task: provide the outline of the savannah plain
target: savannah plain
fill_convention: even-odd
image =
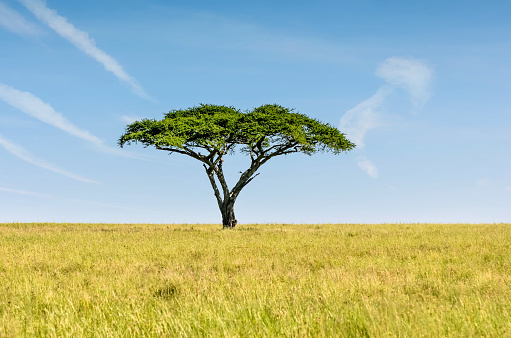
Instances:
[[[10,223],[0,225],[0,337],[172,337],[187,336],[236,337],[373,337],[390,336],[511,337],[511,224],[263,224],[241,225],[231,230],[222,230],[220,225],[92,224]]]

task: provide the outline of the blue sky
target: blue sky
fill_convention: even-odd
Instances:
[[[116,143],[126,124],[139,118],[161,118],[165,112],[202,103],[223,104],[245,110],[269,103],[277,103],[336,126],[359,146],[343,155],[319,154],[311,157],[295,154],[271,160],[261,168],[259,176],[242,191],[234,209],[240,223],[284,222],[288,223],[459,222],[511,222],[511,20],[511,1],[256,1],[127,1],[0,0],[0,221],[88,222],[219,223],[221,219],[209,182],[199,161],[135,145],[120,149]],[[249,164],[242,153],[225,159],[229,180],[233,183],[237,172]]]

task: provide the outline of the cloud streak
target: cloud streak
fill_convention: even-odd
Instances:
[[[27,191],[23,190],[0,187],[0,191],[2,191],[16,194],[29,196],[38,197],[50,198],[54,198],[54,196],[46,194],[43,194],[35,192]]]
[[[287,63],[291,60],[302,62],[309,61],[333,64],[344,64],[353,60],[355,54],[347,45],[341,46],[322,39],[292,35],[262,26],[235,20],[231,17],[224,17],[209,12],[191,12],[174,8],[168,14],[172,19],[162,23],[165,30],[172,31],[179,31],[180,33],[165,37],[166,43],[170,39],[173,44],[191,46],[195,48],[219,50],[223,50],[229,53],[234,51],[247,53],[260,59],[284,59]],[[154,21],[149,21],[150,27],[154,26]]]
[[[0,146],[17,157],[27,162],[42,168],[68,177],[82,182],[91,183],[100,183],[86,178],[68,171],[64,170],[53,164],[37,158],[20,146],[5,138],[0,134]]]
[[[26,20],[23,16],[13,9],[2,2],[0,2],[0,25],[9,30],[15,33],[23,35],[39,35],[40,31],[38,27],[32,23]]]
[[[375,94],[348,111],[344,114],[340,121],[340,130],[347,134],[348,138],[358,146],[356,147],[365,147],[364,139],[367,132],[372,129],[379,127],[381,124],[381,118],[378,111],[384,100],[393,90],[393,88],[389,86],[381,86]]]
[[[491,180],[487,178],[483,178],[481,179],[476,182],[477,186],[482,187],[487,187],[489,186],[491,181],[489,181]]]
[[[430,89],[434,71],[421,61],[411,58],[392,57],[385,60],[376,70],[375,75],[385,80],[385,84],[381,85],[374,95],[359,104],[345,113],[340,120],[340,129],[344,132],[360,147],[365,147],[364,140],[365,136],[369,130],[377,128],[383,125],[383,117],[380,111],[385,100],[389,96],[398,88],[405,90],[410,95],[410,99],[415,108],[419,108],[426,103],[431,96]]]
[[[119,205],[109,204],[97,202],[85,201],[86,200],[71,199],[68,198],[63,200],[85,204],[94,205],[112,208],[134,211],[151,212],[150,210],[134,208],[121,206]]]
[[[62,130],[71,135],[91,143],[100,151],[105,153],[123,157],[131,158],[144,159],[144,157],[116,148],[105,145],[103,141],[88,131],[80,128],[74,125],[61,114],[55,110],[52,106],[31,93],[22,91],[1,83],[0,84],[0,99],[10,105],[39,120]]]
[[[94,40],[85,32],[77,28],[64,17],[59,15],[56,11],[48,8],[42,0],[18,0],[42,22],[46,24],[61,36],[83,52],[102,64],[106,70],[114,74],[119,79],[129,85],[134,93],[140,97],[151,100],[153,100],[138,83],[136,80],[125,71],[118,61],[97,47]]]
[[[359,157],[357,160],[357,164],[359,168],[367,173],[371,178],[376,179],[378,176],[378,170],[376,166],[369,159],[365,157]]]
[[[360,148],[365,147],[364,139],[367,133],[371,130],[385,125],[383,113],[381,113],[382,107],[386,99],[397,89],[401,89],[407,92],[415,109],[419,108],[427,102],[431,96],[431,82],[433,77],[433,73],[432,69],[422,62],[414,58],[392,57],[385,60],[376,70],[375,75],[381,78],[385,81],[372,96],[348,111],[341,117],[339,125],[340,130],[347,134],[348,138],[354,142]],[[367,173],[371,178],[378,178],[378,172],[376,166],[368,159],[364,157],[358,159],[358,166]]]
[[[385,60],[377,69],[375,75],[383,79],[389,84],[398,88],[402,88],[410,94],[411,101],[416,108],[419,108],[427,102],[431,96],[431,91],[430,87],[433,76],[433,72],[427,65],[420,61],[412,58],[392,57]]]
[[[139,117],[137,117],[124,115],[120,117],[121,121],[127,124],[130,124],[134,122],[143,119]]]
[[[89,132],[80,128],[79,128],[67,120],[63,115],[59,113],[50,105],[34,95],[28,92],[24,92],[4,84],[0,83],[0,99],[12,106],[37,119],[62,130],[74,136],[95,144],[100,145],[103,143],[100,139]]]
[[[39,193],[30,191],[1,187],[0,186],[0,191],[21,195],[37,197],[46,198],[57,199],[83,204],[102,206],[112,208],[134,211],[151,212],[150,210],[126,207],[119,205],[109,204],[82,200],[69,198],[58,198],[52,195]]]

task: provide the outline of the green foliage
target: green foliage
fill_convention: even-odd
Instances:
[[[301,114],[292,112],[292,110],[275,104],[271,105],[264,105],[245,113],[231,107],[201,104],[202,105],[184,110],[174,110],[166,114],[163,120],[142,119],[127,126],[125,133],[119,140],[120,147],[127,143],[139,142],[146,146],[154,146],[159,149],[179,152],[180,149],[205,149],[210,152],[224,153],[228,151],[234,151],[235,146],[241,146],[246,153],[259,153],[281,155],[274,152],[280,150],[283,154],[293,152],[302,152],[310,155],[318,151],[330,151],[336,154],[350,150],[355,147],[338,129]]]
[[[145,147],[153,146],[157,149],[186,155],[202,162],[218,203],[224,228],[234,228],[238,222],[234,214],[234,204],[241,190],[257,176],[258,169],[272,157],[300,152],[311,155],[319,151],[329,151],[335,154],[350,150],[356,147],[338,129],[278,105],[264,105],[244,113],[230,106],[202,105],[184,110],[171,110],[161,121],[146,119],[127,125],[125,132],[119,139],[120,146],[134,142],[141,142]],[[251,157],[250,167],[240,174],[240,177],[231,190],[227,184],[223,170],[223,156],[235,152],[237,148]]]

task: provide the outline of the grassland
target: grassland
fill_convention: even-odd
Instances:
[[[163,336],[315,336],[478,336],[511,337],[511,224],[467,224],[295,225],[243,225],[234,230],[221,230],[219,225],[64,224],[12,224],[0,224],[0,337],[39,336],[100,337]]]

